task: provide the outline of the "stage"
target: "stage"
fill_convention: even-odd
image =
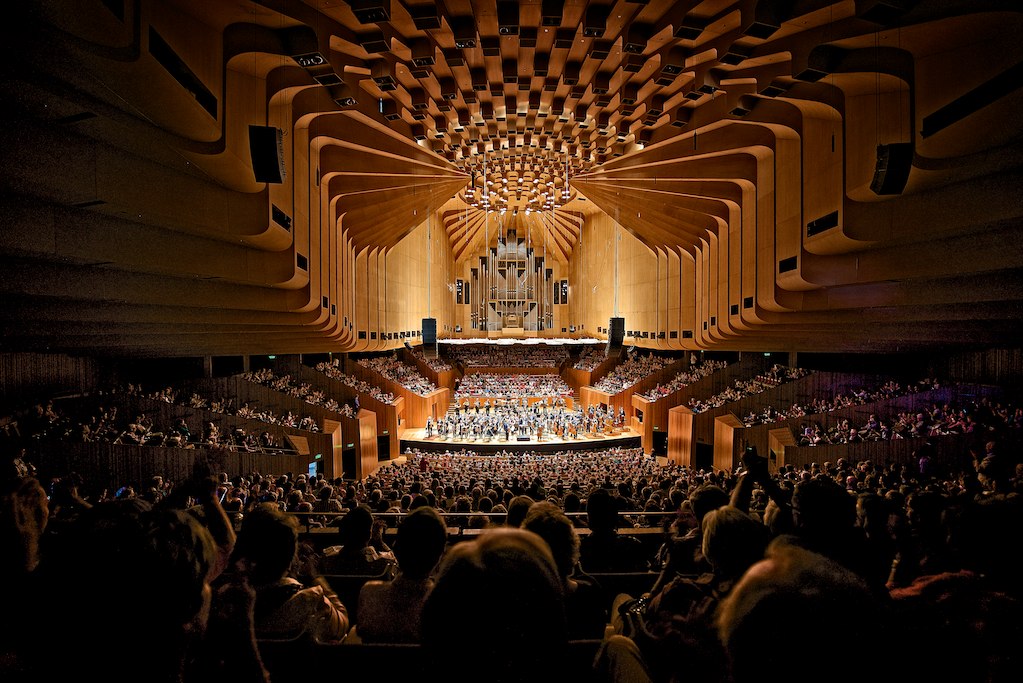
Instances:
[[[533,433],[528,439],[514,436],[507,440],[501,435],[495,438],[483,439],[456,439],[452,437],[427,436],[425,428],[404,430],[400,440],[400,451],[403,455],[407,449],[412,448],[427,452],[436,452],[470,450],[483,454],[504,451],[523,451],[552,452],[574,450],[590,450],[608,448],[640,448],[642,435],[629,429],[623,429],[611,434],[603,433],[581,435],[577,438],[563,439],[556,435],[544,435],[542,440],[538,441]]]

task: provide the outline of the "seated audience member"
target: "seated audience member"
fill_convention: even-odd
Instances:
[[[383,574],[393,568],[394,556],[388,551],[381,553],[371,543],[374,525],[374,518],[368,505],[360,504],[345,514],[338,526],[338,534],[340,545],[327,548],[324,552],[323,568],[325,574],[358,575],[369,575],[374,576]]]
[[[316,494],[316,500],[313,506],[315,512],[331,513],[331,515],[325,517],[324,522],[328,524],[339,522],[333,514],[343,512],[341,501],[335,495],[334,487],[326,483]]]
[[[905,500],[906,524],[899,527],[895,536],[896,553],[891,565],[887,583],[889,588],[905,587],[921,576],[933,575],[958,569],[948,542],[949,529],[943,519],[948,502],[940,492],[928,490],[918,490],[910,493]]]
[[[34,680],[78,680],[183,682],[199,679],[187,676],[189,656],[204,638],[210,611],[212,570],[218,558],[214,539],[197,518],[185,511],[155,508],[139,498],[100,503],[81,512],[46,549],[39,566],[40,592],[36,611],[45,633],[52,633],[52,616],[58,614],[78,621],[72,636],[62,639],[57,652],[52,638],[37,638],[39,651],[32,653],[37,672]],[[257,659],[245,674],[248,680],[263,680]],[[240,630],[251,636],[251,624],[241,623]],[[254,643],[247,648],[254,658]]]
[[[562,585],[551,551],[540,537],[530,531],[501,527],[488,530],[474,540],[458,543],[447,552],[439,567],[436,583],[425,604],[422,616],[422,641],[427,657],[427,681],[452,681],[452,666],[460,673],[453,678],[483,678],[492,683],[543,683],[568,680],[565,666],[568,643]],[[482,620],[471,618],[482,606],[494,606],[500,609],[498,618]]]
[[[298,553],[298,526],[295,518],[281,511],[276,505],[264,503],[258,505],[245,516],[232,557],[236,570],[244,572],[256,592],[254,611],[256,636],[261,639],[289,639],[306,638],[318,642],[337,642],[344,638],[349,628],[347,609],[323,578],[317,578],[310,587],[289,575]]]
[[[553,555],[564,589],[569,638],[574,639],[602,638],[608,618],[605,593],[593,578],[584,574],[578,566],[580,541],[574,526],[567,516],[553,503],[543,501],[532,505],[521,527],[537,534],[547,543]]]
[[[762,558],[769,539],[767,528],[744,511],[732,506],[724,506],[703,515],[702,551],[711,570],[697,577],[677,576],[656,593],[631,602],[616,601],[613,622],[618,630],[634,642],[628,644],[612,638],[603,648],[598,666],[607,671],[610,678],[621,683],[638,677],[640,671],[654,681],[671,680],[677,675],[697,680],[712,680],[722,667],[724,656],[714,636],[713,618],[718,605],[748,568]]]
[[[34,639],[36,632],[25,628],[24,616],[37,609],[33,590],[35,574],[41,555],[41,541],[47,525],[49,512],[46,492],[36,478],[28,475],[26,469],[11,462],[4,462],[0,471],[0,529],[3,551],[0,555],[0,597],[8,617],[0,621],[0,678],[10,681],[25,673],[21,642],[23,638]]]
[[[703,555],[703,519],[709,512],[728,504],[729,496],[719,485],[705,484],[697,488],[689,497],[690,506],[695,519],[695,527],[683,531],[682,536],[674,535],[666,542],[667,559],[661,573],[650,592],[656,592],[678,575],[687,575],[700,574],[710,571],[710,565]]]
[[[434,583],[431,574],[445,551],[447,542],[447,528],[441,515],[432,507],[418,507],[399,524],[394,552],[398,565],[398,573],[392,581],[372,580],[363,585],[359,596],[358,623],[354,630],[362,642],[419,642],[421,613],[428,594]]]
[[[648,568],[646,552],[640,540],[635,537],[618,533],[618,509],[610,493],[605,489],[597,489],[590,494],[586,503],[587,523],[591,533],[582,539],[580,547],[581,566],[585,572],[632,572],[643,571]]]
[[[916,678],[901,668],[898,654],[878,659],[877,653],[892,651],[891,616],[860,577],[824,556],[800,547],[783,538],[772,542],[763,559],[748,570],[721,603],[716,616],[717,631],[726,653],[731,680],[735,683],[750,683],[780,679],[788,683],[816,683],[823,680],[845,683],[910,680]]]
[[[995,441],[989,441],[985,443],[983,455],[973,455],[973,464],[980,482],[986,490],[996,493],[1008,493],[1009,484],[1014,472],[1014,462],[1001,451]]]
[[[931,573],[918,576],[908,585],[891,589],[900,636],[905,644],[914,676],[922,680],[951,680],[969,682],[1023,681],[1023,653],[1018,645],[1023,641],[1023,593],[1019,579],[1023,566],[1019,553],[1005,551],[1023,532],[1023,504],[1017,496],[992,496],[984,494],[965,504],[950,531],[951,544],[957,551],[957,560]]]
[[[512,498],[509,502],[507,515],[505,519],[505,525],[509,527],[516,528],[520,527],[530,509],[535,503],[534,499],[526,495],[519,495]]]

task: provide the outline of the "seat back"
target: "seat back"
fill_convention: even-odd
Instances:
[[[378,575],[323,574],[323,577],[338,596],[348,611],[350,624],[357,624],[359,594],[363,585],[370,581],[377,580],[388,581],[393,577],[389,571]]]

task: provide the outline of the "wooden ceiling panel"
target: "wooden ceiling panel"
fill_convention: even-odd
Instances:
[[[0,175],[7,225],[1,237],[4,343],[178,353],[391,347],[369,335],[386,319],[388,258],[430,217],[443,228],[455,268],[476,257],[511,224],[568,273],[587,222],[604,212],[667,266],[677,312],[656,316],[694,334],[667,344],[685,348],[891,348],[1015,339],[1021,305],[1023,121],[1017,114],[1023,95],[1023,16],[1016,4],[909,0],[897,3],[825,2],[777,3],[756,0],[548,2],[382,0],[376,3],[264,0],[182,0],[55,4],[32,0],[12,7],[1,47],[6,79],[0,84],[10,134]],[[249,126],[277,129],[277,149],[253,147]],[[261,180],[255,167],[268,160],[281,182]]]

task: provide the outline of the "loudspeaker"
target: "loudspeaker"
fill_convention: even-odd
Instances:
[[[349,3],[356,18],[361,24],[365,24],[386,22],[390,20],[390,0],[355,0]]]
[[[624,318],[620,317],[613,317],[609,319],[608,334],[608,341],[607,350],[610,351],[620,348],[623,342],[625,330],[625,326]]]
[[[519,11],[520,9],[518,1],[499,0],[497,7],[499,34],[503,36],[508,35],[519,35]]]
[[[424,318],[422,321],[422,336],[424,345],[432,345],[437,343],[437,320],[434,318]]]
[[[610,5],[606,5],[590,4],[585,11],[583,26],[583,37],[601,38],[606,30],[607,26],[607,20],[610,13]]]
[[[261,126],[249,125],[249,142],[251,159],[255,180],[261,183],[282,183],[286,175],[284,162],[283,133],[280,128],[269,126]]]
[[[894,143],[886,145],[878,145],[875,171],[870,188],[877,195],[889,195],[900,194],[905,187],[912,164],[913,156],[913,143]]]

